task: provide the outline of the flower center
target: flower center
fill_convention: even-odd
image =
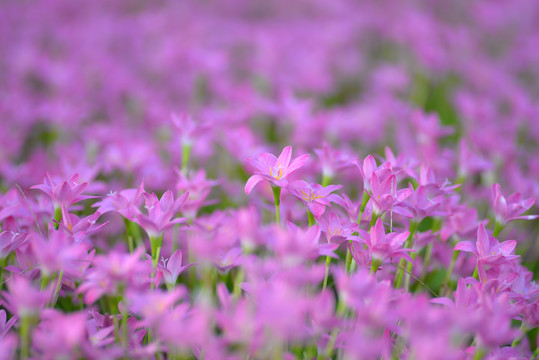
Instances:
[[[283,168],[279,167],[277,169],[273,168],[270,168],[269,173],[270,171],[270,176],[271,176],[277,180],[280,180],[282,178],[283,174]],[[274,176],[274,170],[276,174]]]

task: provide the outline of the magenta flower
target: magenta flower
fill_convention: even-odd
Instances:
[[[397,190],[397,180],[395,175],[385,174],[390,175],[381,180],[376,173],[372,173],[370,180],[370,193],[373,210],[378,216],[388,211],[391,211],[398,214],[409,217],[414,217],[406,205],[405,207],[404,201],[412,195],[413,190],[409,188]]]
[[[144,183],[143,180],[137,189],[126,189],[119,192],[111,192],[100,201],[92,205],[92,207],[97,207],[99,213],[104,214],[111,211],[115,211],[131,221],[140,212],[138,208],[142,197],[145,192],[144,189]]]
[[[64,181],[59,184],[52,180],[48,172],[47,172],[43,184],[31,186],[31,189],[36,189],[40,190],[51,198],[55,209],[59,209],[63,203],[67,207],[68,207],[80,201],[92,198],[96,198],[96,196],[82,195],[88,184],[87,182],[79,183],[79,175],[77,174],[73,175],[68,181]]]
[[[51,295],[51,287],[47,288],[42,291],[33,286],[30,280],[22,276],[16,276],[7,282],[7,290],[0,293],[0,299],[7,310],[11,313],[16,315],[20,318],[27,316],[32,316],[38,314],[45,306],[50,299]]]
[[[46,359],[57,358],[77,358],[79,353],[78,348],[84,343],[86,336],[86,326],[87,312],[81,312],[65,314],[53,309],[48,309],[43,312],[39,326],[33,331],[32,338],[35,349],[40,358]]]
[[[163,273],[163,278],[165,282],[168,287],[174,287],[179,276],[182,272],[195,264],[193,263],[183,266],[182,265],[182,250],[177,250],[166,260],[162,258],[162,265],[158,263],[158,270]]]
[[[261,181],[266,180],[275,185],[282,188],[288,185],[287,177],[302,167],[303,167],[309,155],[305,154],[298,157],[291,162],[291,154],[292,150],[291,146],[286,146],[278,158],[269,153],[263,153],[259,155],[256,160],[248,159],[247,161],[254,171],[254,175],[249,178],[245,186],[245,191],[248,195],[256,185]]]
[[[80,242],[86,239],[91,235],[97,232],[109,223],[108,221],[101,224],[96,223],[101,215],[98,211],[82,219],[73,214],[69,213],[66,209],[65,205],[62,205],[62,220],[60,226],[74,238],[75,242]]]
[[[534,198],[522,199],[521,193],[514,193],[507,198],[504,197],[501,193],[499,184],[495,183],[492,187],[492,193],[494,209],[496,216],[496,221],[503,226],[512,221],[517,219],[532,220],[538,218],[539,215],[532,215],[522,216],[522,214],[531,208],[535,202]]]
[[[288,187],[288,191],[303,202],[315,217],[318,218],[324,213],[326,206],[331,206],[331,202],[344,205],[344,200],[339,196],[331,193],[342,188],[342,185],[329,185],[325,187],[319,184],[314,183],[310,184],[302,180],[298,180]]]
[[[10,253],[18,248],[27,242],[27,233],[19,233],[11,231],[2,231],[0,234],[0,260],[6,258]]]
[[[477,240],[475,245],[469,241],[462,241],[457,244],[454,249],[475,254],[477,261],[479,274],[481,278],[486,280],[486,271],[484,267],[485,265],[492,266],[498,266],[508,261],[518,258],[519,256],[513,254],[517,243],[515,240],[509,240],[499,243],[494,236],[489,236],[483,224],[480,224],[477,231]]]
[[[316,149],[314,150],[320,161],[322,169],[323,176],[330,178],[330,179],[334,177],[335,173],[340,170],[344,169],[352,165],[353,158],[348,154],[340,151],[332,147],[326,142],[324,141],[322,149]]]
[[[145,205],[148,214],[140,213],[131,220],[137,223],[144,229],[150,238],[158,237],[162,235],[164,231],[176,224],[185,223],[187,219],[181,218],[172,219],[172,217],[178,213],[181,207],[188,197],[189,193],[185,193],[175,200],[171,190],[167,190],[159,200],[155,194],[144,193]]]
[[[8,322],[7,319],[6,311],[2,308],[0,311],[0,339],[4,337],[12,327],[15,323],[17,321],[17,317],[13,316]]]
[[[356,161],[353,161],[352,164],[356,166],[360,172],[363,180],[364,189],[369,192],[371,192],[371,186],[372,178],[373,174],[377,174],[377,177],[384,179],[390,175],[391,175],[391,168],[389,163],[385,163],[378,167],[376,161],[372,155],[368,155],[364,160],[362,164]]]
[[[325,235],[328,243],[341,244],[352,237],[352,234],[358,229],[358,225],[354,223],[348,222],[343,222],[334,212],[330,212],[328,216],[319,218],[318,222],[322,231]]]
[[[201,169],[196,172],[188,172],[185,176],[181,171],[177,170],[175,171],[179,178],[176,184],[176,190],[179,192],[188,192],[189,196],[183,206],[182,209],[183,214],[189,218],[195,218],[197,213],[201,207],[213,204],[217,201],[208,201],[207,198],[211,191],[212,187],[216,186],[221,181],[207,179],[205,171]]]
[[[394,232],[386,235],[382,219],[378,219],[375,225],[371,227],[369,233],[363,230],[359,229],[359,242],[365,244],[372,258],[376,263],[381,264],[388,258],[404,258],[411,262],[412,260],[408,254],[412,249],[403,248],[403,244],[409,236],[409,232],[398,233]]]

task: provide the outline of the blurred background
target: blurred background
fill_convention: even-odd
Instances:
[[[4,0],[0,2],[0,190],[5,191],[16,184],[26,187],[41,183],[46,170],[65,179],[78,172],[83,180],[94,182],[94,194],[107,193],[106,183],[114,189],[138,185],[143,178],[148,189],[163,190],[173,186],[181,159],[182,141],[192,141],[192,167],[205,168],[210,177],[226,179],[222,191],[228,196],[226,206],[246,201],[240,197],[246,176],[241,164],[244,158],[292,144],[295,150],[312,152],[325,142],[346,153],[361,157],[371,153],[383,155],[386,146],[433,168],[438,177],[461,183],[467,197],[461,200],[489,214],[490,185],[499,181],[505,194],[518,191],[525,197],[539,197],[539,96],[539,2],[535,0],[456,1],[399,1],[314,0],[284,1],[213,0],[153,1],[113,0],[104,1]],[[519,224],[510,234],[528,244],[520,250],[537,273],[537,224]],[[171,114],[187,113],[204,125],[189,133],[189,123],[171,122]]]

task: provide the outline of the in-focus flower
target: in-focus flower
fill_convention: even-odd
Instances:
[[[245,191],[248,195],[258,183],[264,180],[268,181],[274,185],[282,188],[288,185],[287,177],[302,167],[303,167],[309,155],[305,154],[298,157],[291,162],[292,147],[287,145],[277,159],[272,153],[263,153],[259,155],[256,160],[248,159],[247,162],[254,169],[254,174],[248,180],[245,186]]]
[[[131,220],[137,223],[144,229],[150,238],[157,237],[163,234],[163,232],[176,224],[186,223],[187,219],[183,218],[178,218],[172,219],[172,217],[178,213],[181,207],[188,197],[189,193],[185,193],[175,200],[171,190],[167,190],[159,200],[155,194],[144,193],[145,205],[148,214],[140,213]]]
[[[397,190],[397,179],[395,175],[389,175],[384,180],[380,179],[376,173],[373,173],[370,180],[370,193],[373,212],[379,216],[388,211],[390,211],[408,217],[413,217],[413,215],[404,203],[404,201],[412,195],[413,190],[409,188]]]
[[[350,238],[355,231],[357,231],[358,227],[357,223],[347,222],[343,222],[334,212],[330,212],[328,216],[322,217],[318,219],[318,222],[322,231],[325,235],[328,243],[341,244]]]
[[[477,259],[478,272],[482,279],[486,280],[486,273],[485,266],[497,266],[502,264],[505,262],[518,258],[519,256],[513,254],[517,243],[515,240],[509,240],[499,243],[495,237],[488,234],[483,224],[480,224],[477,231],[477,240],[475,245],[469,241],[461,241],[455,246],[455,250],[474,253]]]
[[[361,229],[359,231],[359,242],[365,244],[372,258],[376,263],[381,264],[388,258],[404,258],[409,261],[413,261],[408,254],[412,249],[403,248],[403,244],[409,236],[409,232],[398,233],[394,232],[387,234],[386,235],[382,219],[378,219],[375,225],[371,227],[369,233]]]
[[[331,202],[344,205],[344,200],[339,196],[331,193],[342,188],[342,185],[329,185],[325,187],[319,184],[314,183],[310,184],[302,180],[297,180],[287,188],[290,193],[302,201],[316,218],[319,218],[324,212],[326,206],[331,206]]]

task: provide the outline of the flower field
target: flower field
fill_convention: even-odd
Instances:
[[[539,8],[538,0],[453,1],[347,0],[188,0],[4,1],[0,3],[0,359],[239,359],[399,359],[422,360],[539,359],[539,210],[534,201],[539,197]]]

